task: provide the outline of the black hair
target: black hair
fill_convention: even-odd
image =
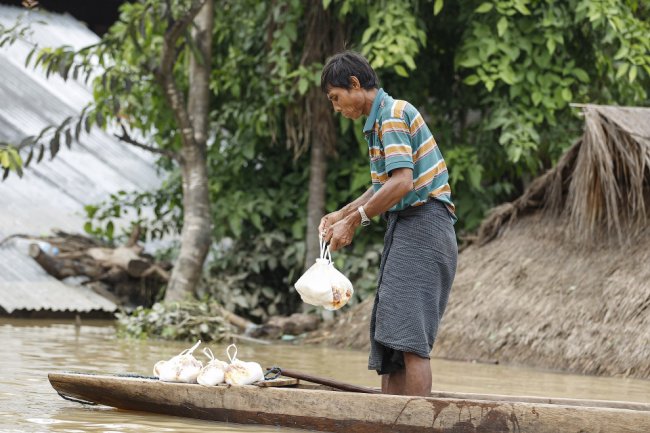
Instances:
[[[355,76],[359,81],[362,88],[367,89],[378,88],[378,79],[375,72],[367,60],[361,54],[348,50],[340,53],[336,54],[328,59],[323,69],[321,76],[321,90],[326,94],[329,87],[340,87],[348,89],[351,88],[350,77]]]

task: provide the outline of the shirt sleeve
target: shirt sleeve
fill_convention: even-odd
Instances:
[[[413,153],[411,142],[410,129],[405,120],[401,118],[390,118],[383,122],[381,128],[381,141],[384,149],[385,159],[385,164],[386,172],[389,173],[393,170],[399,168],[414,168]]]

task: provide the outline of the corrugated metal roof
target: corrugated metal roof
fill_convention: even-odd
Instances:
[[[48,275],[36,262],[15,246],[0,247],[0,306],[10,314],[17,310],[27,310],[31,311],[48,310],[60,312],[67,311],[82,312],[99,311],[112,312],[116,310],[116,305],[112,302],[84,287],[67,285]]]
[[[82,134],[80,143],[75,142],[69,150],[64,145],[56,159],[49,161],[49,152],[42,163],[31,165],[21,180],[14,174],[0,184],[0,240],[14,233],[23,233],[36,236],[49,233],[54,228],[72,232],[80,232],[83,224],[83,205],[100,202],[119,190],[153,189],[161,184],[154,165],[155,156],[120,142],[109,132],[95,128],[88,134]],[[47,79],[42,71],[24,68],[24,62],[32,46],[23,41],[17,41],[14,45],[0,49],[0,141],[17,142],[26,136],[38,134],[43,127],[60,124],[66,117],[77,114],[92,98],[91,89],[82,82],[71,80],[65,81],[56,74]],[[43,272],[39,266],[17,248],[0,246],[0,304],[7,310],[32,308],[37,310],[42,309],[81,311],[115,309],[114,304],[86,289],[67,286]],[[97,42],[100,38],[71,16],[48,13],[28,16],[34,31],[28,39],[42,47],[72,46],[78,48]],[[0,25],[11,26],[25,9],[0,5]],[[37,19],[45,21],[47,25],[36,23]]]

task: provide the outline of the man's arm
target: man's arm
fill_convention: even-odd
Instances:
[[[323,216],[319,225],[319,233],[324,233],[328,231],[331,226],[357,211],[358,207],[364,205],[373,196],[373,188],[371,187],[352,202],[340,209]]]
[[[359,225],[361,221],[360,213],[357,210],[359,206],[364,206],[364,210],[369,219],[386,212],[391,208],[413,189],[413,180],[412,169],[408,168],[400,168],[392,171],[391,176],[378,192],[370,195],[369,199],[362,203],[359,199],[349,205],[352,209],[344,218],[355,224],[355,227]]]
[[[373,196],[374,192],[374,188],[372,186],[360,196],[352,202],[340,209],[343,218],[344,218],[357,211],[358,207],[366,205]]]
[[[409,192],[413,189],[413,180],[412,169],[408,168],[399,168],[392,171],[389,179],[381,188],[377,193],[371,194],[370,198],[363,204],[365,212],[369,218],[373,217],[387,211],[402,199]],[[329,227],[324,236],[325,241],[330,242],[330,248],[332,252],[350,244],[354,235],[354,231],[361,224],[361,218],[360,214],[357,210],[358,206],[354,207],[354,203],[360,203],[362,199],[367,193],[344,208],[349,208],[346,216],[336,223]]]

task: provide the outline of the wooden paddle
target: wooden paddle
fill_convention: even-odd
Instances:
[[[345,391],[375,394],[381,394],[381,391],[373,388],[355,385],[342,382],[332,379],[317,376],[293,370],[276,367],[267,370],[272,371],[275,369],[283,376],[294,378],[307,381],[314,383],[328,386]]]

